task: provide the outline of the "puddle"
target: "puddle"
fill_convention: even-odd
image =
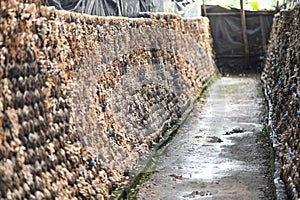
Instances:
[[[188,169],[189,173],[183,175],[183,179],[196,179],[202,182],[210,182],[213,180],[217,180],[225,176],[229,175],[231,171],[239,168],[239,166],[237,163],[229,162],[225,162],[223,163],[213,164],[207,163],[203,163],[203,165],[201,166],[196,167],[198,168]]]

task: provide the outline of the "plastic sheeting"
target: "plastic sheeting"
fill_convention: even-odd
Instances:
[[[214,40],[214,48],[216,55],[216,63],[218,67],[232,68],[245,67],[244,47],[241,23],[240,10],[234,9],[230,10],[222,7],[216,6],[206,6],[207,13],[210,20],[212,36]],[[260,66],[262,60],[264,55],[272,24],[274,13],[272,12],[250,12],[246,12],[246,16],[247,34],[249,46],[249,61],[250,66]]]
[[[200,17],[201,15],[201,10],[202,0],[164,0],[164,11],[166,12],[175,13],[180,15],[183,17]]]
[[[54,6],[58,9],[63,10],[73,11],[92,15],[105,16],[116,16],[137,17],[140,12],[166,12],[175,13],[180,15],[184,17],[201,17],[201,8],[202,0],[74,0],[48,0],[47,6]]]
[[[137,17],[140,12],[164,12],[164,2],[160,0],[74,0],[48,0],[47,5],[50,6],[54,6],[58,9],[63,10],[73,11],[92,15],[105,16],[120,16],[133,17]]]
[[[296,5],[300,3],[300,0],[285,0],[283,6],[282,4],[282,8],[287,9],[293,9]]]

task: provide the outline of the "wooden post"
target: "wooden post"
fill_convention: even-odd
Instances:
[[[207,17],[206,7],[205,4],[205,0],[203,0],[203,6],[204,16]]]
[[[240,4],[241,10],[240,8],[241,16],[242,32],[243,36],[244,48],[245,64],[246,67],[250,66],[249,65],[249,47],[247,35],[246,30],[246,19],[245,12],[243,6],[243,0],[240,0]]]
[[[280,8],[279,10],[279,0],[276,0],[276,12],[279,12]]]

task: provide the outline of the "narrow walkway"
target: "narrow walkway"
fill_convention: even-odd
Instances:
[[[185,124],[179,129],[178,133],[163,151],[161,156],[158,161],[156,169],[157,171],[150,180],[142,185],[139,194],[139,199],[147,200],[203,199],[241,200],[244,199],[272,199],[272,189],[270,186],[271,178],[269,172],[269,148],[263,141],[265,138],[260,135],[263,128],[262,119],[264,110],[262,92],[259,77],[239,77],[233,78],[227,77],[219,80],[211,87],[207,95],[207,101],[201,108],[198,104]]]

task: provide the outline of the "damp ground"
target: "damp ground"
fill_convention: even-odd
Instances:
[[[187,120],[179,129],[175,137],[160,151],[160,156],[156,161],[155,172],[150,179],[141,185],[138,195],[138,199],[147,200],[206,199],[238,200],[247,199],[274,199],[274,192],[271,173],[272,169],[272,163],[270,142],[266,132],[264,132],[264,115],[265,109],[261,83],[258,76],[253,76],[249,77],[224,77],[216,81],[207,92],[206,97],[196,104],[194,109]]]

